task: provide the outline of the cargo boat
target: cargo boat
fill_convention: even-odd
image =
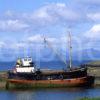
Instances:
[[[71,50],[72,48],[70,43],[70,53],[69,60],[70,58],[69,62],[70,60],[69,68],[66,70],[54,70],[38,69],[37,67],[33,61],[32,58],[29,57],[23,58],[18,59],[16,63],[15,69],[11,71],[8,71],[8,76],[7,85],[6,83],[7,89],[10,85],[8,84],[12,84],[14,86],[19,86],[24,87],[25,85],[25,87],[29,85],[30,86],[35,87],[33,88],[42,87],[70,87],[75,86],[73,87],[83,86],[81,87],[86,86],[92,86],[94,82],[94,78],[93,76],[89,76],[87,73],[87,67],[83,66],[77,67],[78,68],[72,67],[71,56]]]

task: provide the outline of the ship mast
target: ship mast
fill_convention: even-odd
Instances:
[[[71,38],[71,33],[69,31],[68,38],[68,42],[69,46],[68,44],[69,48],[69,67],[71,70],[72,66],[72,51]]]

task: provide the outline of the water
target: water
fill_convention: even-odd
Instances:
[[[45,89],[29,90],[14,90],[4,91],[0,91],[0,98],[2,98],[2,100],[78,100],[83,97],[99,97],[100,95],[100,88],[92,88],[88,89],[76,88],[62,88],[64,89],[60,88],[56,88],[58,89]]]
[[[41,68],[48,69],[64,69],[68,67],[62,62],[60,61],[50,61],[48,62],[35,62],[37,67],[43,69]],[[7,70],[15,68],[15,62],[17,61],[12,61],[14,62],[0,62],[0,71],[1,71],[4,70],[2,71]],[[83,64],[90,61],[73,61],[73,66],[75,67],[76,66],[80,66],[78,65]]]

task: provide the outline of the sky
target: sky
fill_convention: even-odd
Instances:
[[[40,55],[43,54],[42,58],[46,57],[47,60],[48,55],[50,59],[52,58],[53,60],[54,55],[47,45],[44,45],[44,36],[49,41],[51,46],[50,47],[57,50],[57,52],[58,52],[66,58],[66,50],[68,47],[68,33],[70,32],[72,37],[72,41],[73,51],[75,55],[75,52],[81,52],[80,55],[87,49],[91,51],[90,56],[91,57],[95,57],[92,53],[93,49],[100,51],[99,45],[100,39],[100,35],[99,37],[100,31],[100,0],[0,0],[0,60],[9,59],[13,60],[18,57],[21,56],[34,56],[35,59],[39,59]],[[51,53],[53,57],[50,57]]]

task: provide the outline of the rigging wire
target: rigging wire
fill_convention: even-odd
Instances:
[[[52,50],[60,59],[63,63],[64,62],[65,65],[67,66],[66,60],[62,57],[61,56],[57,51],[55,48],[54,49],[52,45],[46,38],[45,36],[44,39],[44,43],[48,43],[47,44]]]

